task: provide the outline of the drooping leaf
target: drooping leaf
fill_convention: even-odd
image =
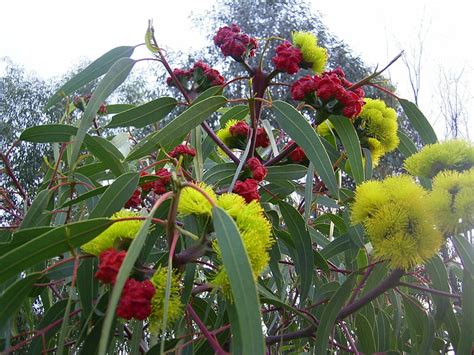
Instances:
[[[25,299],[27,298],[29,293],[33,287],[34,283],[41,277],[41,273],[34,273],[25,277],[14,282],[4,291],[0,295],[0,327],[4,326],[16,312],[20,307]]]
[[[376,350],[376,346],[375,342],[373,326],[363,314],[359,312],[355,319],[355,331],[357,335],[357,339],[358,341],[357,345],[359,350],[365,353],[370,354],[374,353]]]
[[[168,97],[162,97],[122,112],[112,117],[112,119],[107,126],[108,128],[119,127],[127,127],[132,126],[137,128],[141,128],[153,123],[158,122],[169,114],[177,104],[176,98]]]
[[[222,253],[223,263],[230,283],[241,335],[242,344],[240,344],[243,354],[265,354],[264,340],[262,332],[260,310],[256,286],[253,276],[251,266],[240,235],[236,225],[232,218],[220,207],[213,207],[212,212],[214,226],[218,243]]]
[[[303,150],[308,158],[313,164],[317,173],[330,191],[334,197],[338,197],[338,186],[331,161],[325,148],[319,137],[304,117],[294,107],[287,103],[282,101],[274,101],[272,104],[273,111],[275,112],[275,117],[281,127]]]
[[[91,240],[113,223],[110,219],[101,218],[99,219],[93,219],[71,223],[57,227],[28,241],[0,256],[0,284],[12,276],[46,259],[56,256],[73,248],[77,247]]]
[[[19,229],[23,229],[41,226],[45,225],[49,225],[51,219],[51,215],[47,209],[54,194],[54,191],[46,189],[39,192],[24,217]]]
[[[399,99],[400,104],[411,123],[415,129],[419,134],[421,138],[425,144],[432,144],[437,143],[438,140],[435,132],[433,128],[427,119],[415,104],[405,99]]]
[[[76,90],[106,73],[120,58],[129,57],[132,55],[135,47],[131,46],[120,46],[109,51],[97,59],[78,74],[72,78],[62,86],[58,90],[48,101],[45,107],[46,110],[56,104],[64,97],[71,94]]]
[[[108,217],[123,208],[124,205],[132,195],[138,185],[139,177],[139,173],[132,172],[126,173],[118,177],[104,192],[98,202],[95,208],[90,214],[90,219],[101,217]]]
[[[316,354],[324,354],[326,353],[329,337],[334,326],[339,312],[341,310],[351,293],[357,277],[357,273],[351,273],[344,282],[330,299],[328,303],[325,307],[322,313],[319,326],[318,326],[315,337],[316,339],[315,344],[316,344],[314,352]]]
[[[58,142],[56,143],[68,142],[71,140],[71,136],[75,135],[78,132],[76,127],[64,124],[46,124],[44,125],[34,126],[26,129],[22,132],[19,138],[20,140],[37,143],[49,143]]]
[[[311,238],[304,220],[299,212],[290,205],[282,201],[279,205],[281,213],[295,246],[296,252],[295,269],[301,281],[300,294],[302,300],[306,299],[312,284],[313,275],[314,255],[311,242]]]
[[[112,172],[115,176],[119,176],[124,173],[125,173],[126,169],[123,163],[121,162],[124,158],[121,152],[108,140],[102,137],[86,135],[84,140],[85,144],[91,153],[106,165]]]
[[[350,163],[352,176],[357,184],[362,183],[365,179],[365,174],[360,143],[357,133],[351,121],[343,116],[330,116],[329,119],[333,125],[342,143],[347,154],[349,163]]]
[[[278,166],[271,166],[267,167],[268,172],[267,173],[266,180],[270,181],[293,180],[297,180],[303,178],[306,174],[308,169],[304,165],[291,164],[286,165]]]
[[[213,96],[194,104],[160,130],[146,137],[131,151],[125,160],[129,161],[141,158],[154,151],[158,150],[160,146],[166,149],[170,149],[182,142],[183,138],[194,128],[200,124],[219,108],[223,106],[227,101],[225,97],[221,96]]]
[[[69,161],[71,166],[75,166],[75,163],[81,149],[81,147],[88,130],[91,126],[93,118],[95,117],[100,106],[109,95],[119,86],[125,81],[132,69],[136,61],[126,57],[118,60],[112,65],[105,76],[100,82],[92,95],[80,120],[78,130],[73,143]]]

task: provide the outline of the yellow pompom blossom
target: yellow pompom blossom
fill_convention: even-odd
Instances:
[[[460,172],[471,169],[474,165],[474,146],[471,142],[460,140],[451,140],[443,142],[425,146],[422,150],[405,160],[404,167],[410,174],[421,177],[432,178],[441,171],[448,170],[454,170]]]
[[[353,206],[351,212],[352,223],[363,223],[369,239],[374,249],[374,255],[381,259],[387,260],[391,268],[399,268],[405,270],[422,263],[433,256],[439,249],[442,243],[441,233],[434,228],[434,218],[427,208],[427,192],[407,176],[396,176],[380,181],[368,181],[357,187]]]
[[[316,130],[319,135],[323,137],[329,137],[332,135],[333,135],[334,126],[332,124],[329,120],[326,120],[317,126]]]
[[[130,240],[134,239],[144,221],[136,220],[129,220],[127,221],[121,221],[113,224],[95,238],[82,246],[81,249],[87,253],[98,256],[101,252],[113,247],[122,240],[126,239]],[[111,219],[118,219],[130,217],[136,217],[141,216],[137,213],[125,210],[121,210],[113,215]]]
[[[455,171],[444,171],[437,174],[433,180],[433,187],[427,205],[428,208],[434,215],[437,227],[447,236],[460,231],[474,227],[474,168],[462,173]]]
[[[150,321],[150,331],[155,332],[161,329],[163,320],[165,299],[165,295],[167,280],[167,268],[159,267],[150,280],[155,288],[155,293],[151,301],[152,310],[149,317]],[[177,273],[173,272],[171,278],[170,296],[168,302],[167,325],[170,326],[183,315],[183,306],[180,300],[181,287],[180,282],[180,278]]]
[[[212,206],[205,196],[198,191],[190,187],[185,187],[181,192],[178,207],[178,212],[182,215],[188,215],[192,214],[201,215],[205,215],[210,216],[211,214]],[[216,195],[212,188],[204,183],[200,183],[199,187],[204,190],[209,197],[214,201],[218,201]]]
[[[269,260],[269,256],[268,252],[274,241],[271,237],[271,226],[269,222],[265,217],[261,206],[258,202],[253,201],[248,204],[238,198],[238,195],[232,193],[222,195],[218,201],[218,205],[225,209],[235,220],[243,241],[252,269],[255,280],[263,270],[267,267]],[[225,295],[230,296],[230,284],[225,270],[222,267],[213,278],[212,283],[223,291]],[[217,242],[214,240],[213,247],[219,259],[222,259],[221,252]],[[231,209],[227,209],[232,198],[234,198],[239,208]]]
[[[233,193],[225,193],[218,197],[217,205],[225,210],[232,218],[236,218],[240,213],[246,204],[245,199],[241,196],[237,194]]]
[[[293,44],[301,50],[304,62],[306,62],[310,64],[313,71],[318,74],[321,74],[325,69],[328,58],[327,50],[325,48],[318,46],[318,40],[316,36],[309,32],[292,32],[292,40]]]
[[[365,98],[365,103],[359,116],[355,123],[367,139],[366,146],[371,150],[373,165],[376,166],[380,158],[387,153],[396,149],[399,144],[399,139],[397,133],[398,127],[396,110],[386,106],[384,100]]]

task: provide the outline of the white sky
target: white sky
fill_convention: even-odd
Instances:
[[[64,73],[82,58],[94,59],[115,46],[142,43],[148,18],[153,18],[157,37],[161,45],[173,49],[198,48],[205,43],[204,36],[199,29],[192,28],[188,17],[191,11],[200,11],[214,2],[209,0],[193,1],[162,1],[156,0],[116,1],[84,0],[75,2],[52,0],[17,0],[2,3],[0,15],[0,57],[6,56],[46,78]],[[466,96],[465,105],[469,113],[474,117],[474,49],[472,37],[474,33],[472,16],[474,5],[466,0],[439,1],[435,0],[402,0],[392,1],[370,0],[352,1],[312,0],[313,8],[323,14],[323,21],[333,33],[346,42],[366,63],[382,67],[404,48],[409,54],[417,44],[417,36],[422,22],[426,33],[423,59],[420,104],[422,110],[429,118],[442,139],[444,125],[439,116],[439,73],[441,68],[449,72],[458,73],[464,69],[460,94]],[[399,96],[411,99],[406,68],[400,59],[391,69],[392,80],[397,84]],[[474,137],[474,118],[470,118],[470,139]]]

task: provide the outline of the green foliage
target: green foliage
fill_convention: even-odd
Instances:
[[[115,97],[131,72],[142,61],[129,59],[134,47],[121,47],[111,50],[61,86],[48,105],[59,104],[64,93],[66,104],[55,117],[38,125],[30,123],[17,136],[24,142],[50,144],[52,152],[43,175],[37,171],[33,177],[37,191],[28,195],[21,187],[25,182],[8,155],[2,156],[10,182],[9,193],[14,193],[24,211],[6,197],[3,209],[16,218],[0,236],[0,345],[5,352],[43,352],[53,349],[59,353],[208,353],[264,354],[268,353],[391,353],[470,352],[473,341],[474,258],[470,215],[456,225],[455,233],[445,233],[443,249],[415,259],[414,263],[393,263],[392,254],[401,260],[414,238],[400,238],[400,244],[389,244],[399,252],[382,254],[373,248],[371,236],[376,233],[380,243],[391,242],[397,233],[410,237],[435,231],[433,224],[421,225],[416,214],[408,216],[413,201],[396,179],[385,179],[393,196],[403,195],[399,206],[390,206],[390,200],[372,179],[371,154],[356,125],[356,117],[345,117],[336,110],[346,104],[341,96],[327,101],[315,90],[310,93],[318,102],[313,106],[283,102],[290,93],[281,80],[297,80],[273,68],[274,50],[281,40],[270,36],[289,37],[289,28],[280,27],[282,22],[305,20],[307,7],[287,9],[296,2],[257,2],[244,11],[274,11],[275,27],[250,15],[248,24],[261,38],[259,48],[268,48],[261,65],[244,50],[231,64],[251,78],[239,78],[240,90],[222,84],[215,71],[197,66],[187,73],[173,72],[150,27],[146,35],[151,54],[163,63],[182,98],[156,95],[131,98],[131,105],[102,105]],[[425,144],[438,141],[428,121],[411,102],[399,100]],[[303,24],[303,30],[317,30],[321,42],[334,54],[332,68],[347,49],[328,37],[320,21]],[[114,237],[99,255],[86,254],[84,244],[113,231]],[[401,126],[399,151],[406,157],[417,154],[419,146]],[[370,218],[383,210],[383,223],[360,224],[352,206],[357,206]],[[334,129],[324,137],[317,132],[321,112],[330,112],[336,112],[328,118]],[[74,101],[71,95],[95,80],[99,80],[91,97]],[[360,61],[344,62],[350,78],[366,73]],[[340,86],[337,92],[360,98],[352,86]],[[428,178],[419,189],[422,200],[431,194]],[[278,96],[270,92],[271,84],[278,84]],[[411,186],[417,184],[408,177],[401,179]],[[224,132],[216,133],[212,126],[219,125]]]

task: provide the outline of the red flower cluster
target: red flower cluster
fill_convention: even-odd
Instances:
[[[157,180],[143,184],[142,188],[144,192],[148,192],[152,190],[157,194],[160,195],[165,193],[170,182],[171,178],[171,174],[166,168],[162,168],[152,174],[159,177]],[[143,176],[147,176],[151,174],[145,172],[141,172],[140,175]]]
[[[229,130],[232,136],[238,136],[242,137],[247,138],[249,130],[250,129],[248,125],[245,121],[239,121],[239,122],[229,128]],[[256,148],[257,147],[262,147],[264,148],[269,146],[270,142],[268,137],[264,129],[262,128],[257,128]]]
[[[298,147],[291,152],[292,153],[289,153],[288,157],[292,162],[299,163],[306,163],[308,160],[304,152],[301,147],[298,146]],[[291,145],[295,141],[290,141],[285,145],[284,149],[285,149]]]
[[[174,69],[173,72],[180,82],[184,85],[192,78],[194,80],[197,92],[201,92],[207,89],[212,86],[224,85],[225,81],[224,77],[220,73],[220,72],[212,68],[208,65],[202,61],[198,61],[194,63],[192,68],[188,70],[180,69]],[[168,77],[166,81],[168,86],[174,86],[174,83],[171,77]]]
[[[221,27],[218,31],[214,38],[214,42],[221,50],[224,56],[229,56],[233,57],[236,61],[241,61],[243,56],[247,53],[251,57],[255,55],[255,50],[257,47],[257,43],[255,38],[250,37],[246,34],[242,33],[240,27],[233,23],[229,28],[229,26]]]
[[[249,168],[252,174],[253,179],[257,181],[261,181],[266,177],[267,173],[267,168],[263,166],[258,158],[254,157],[252,157],[247,161],[247,165]]]
[[[130,198],[125,204],[124,207],[127,208],[137,208],[141,206],[141,191],[139,188],[135,190],[133,194]]]
[[[274,63],[277,70],[290,74],[294,74],[298,72],[300,68],[299,65],[303,59],[302,53],[300,49],[295,47],[289,42],[285,41],[276,48],[276,56],[272,58],[273,63]]]
[[[241,196],[245,199],[247,203],[249,203],[254,200],[259,201],[260,197],[258,193],[258,182],[254,179],[247,179],[244,181],[237,181],[234,187],[233,192],[240,195]]]
[[[116,312],[119,317],[129,320],[129,319],[134,318],[138,320],[144,320],[151,314],[151,299],[155,293],[155,289],[151,281],[147,280],[141,282],[134,279],[129,278],[126,283],[122,291],[121,297]]]
[[[192,148],[187,146],[187,145],[182,144],[177,146],[168,154],[173,158],[174,158],[178,159],[180,155],[185,155],[183,156],[189,155],[187,156],[193,157],[197,154],[196,153],[195,149]]]
[[[360,112],[364,103],[363,99],[365,94],[361,88],[357,88],[353,90],[346,90],[353,84],[345,78],[345,74],[340,67],[332,71],[327,71],[318,76],[311,77],[307,76],[296,81],[292,86],[291,91],[293,100],[299,100],[310,101],[313,93],[324,103],[334,99],[338,101],[342,107],[342,114],[349,118],[356,117]]]
[[[96,278],[104,283],[108,283],[115,284],[117,274],[126,255],[126,251],[118,251],[112,248],[111,248],[102,252],[99,257],[99,264],[97,272],[95,274]]]
[[[192,74],[193,73],[197,71],[197,69],[201,69],[203,73],[203,74],[210,83],[210,86],[215,86],[222,85],[226,82],[225,81],[224,77],[220,74],[220,72],[212,68],[208,65],[201,61],[199,61],[194,64],[192,71],[191,69]]]

